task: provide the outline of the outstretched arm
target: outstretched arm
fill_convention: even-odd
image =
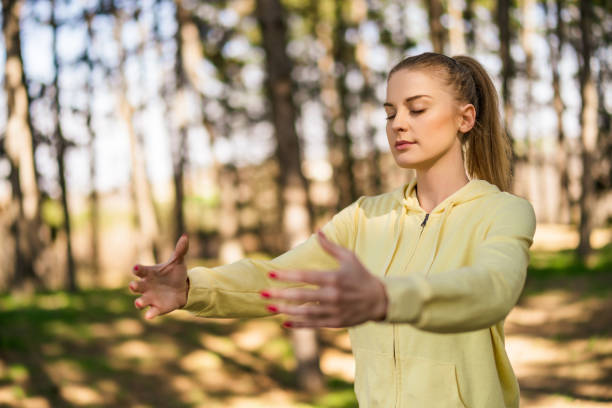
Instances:
[[[263,298],[260,292],[272,288],[304,286],[309,284],[302,282],[286,282],[268,277],[268,271],[301,268],[312,270],[329,270],[337,266],[337,260],[323,249],[314,235],[303,243],[270,261],[245,259],[234,263],[213,268],[197,267],[187,270],[182,259],[187,251],[187,242],[185,237],[185,244],[181,244],[181,238],[177,244],[177,249],[171,260],[164,264],[147,267],[138,265],[134,273],[144,279],[129,284],[132,290],[143,295],[135,303],[137,308],[152,307],[145,317],[149,318],[181,308],[203,317],[253,317],[270,315],[271,311],[267,307],[267,299]],[[337,214],[322,228],[327,237],[336,244],[346,248],[352,246],[355,213],[358,207],[359,200]],[[187,292],[186,299],[183,291]],[[162,299],[165,295],[169,299]]]

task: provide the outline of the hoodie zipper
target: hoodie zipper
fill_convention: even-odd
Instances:
[[[393,324],[392,328],[393,334],[393,353],[395,373],[395,407],[397,408],[399,404],[399,398],[401,394],[399,392],[399,385],[400,383],[398,363],[398,353],[399,347],[397,343],[398,341],[398,337],[396,331],[396,324]],[[423,232],[429,218],[430,213],[426,213],[425,217],[423,221],[420,225],[421,228],[419,234],[417,241],[413,248],[412,252],[409,257],[407,265],[408,263],[409,265],[415,253],[421,238]]]

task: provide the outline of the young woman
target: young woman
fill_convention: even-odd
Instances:
[[[143,295],[134,301],[137,308],[150,307],[145,316],[149,318],[181,308],[206,317],[246,317],[282,313],[286,315],[285,327],[348,327],[356,363],[355,390],[360,407],[469,407],[474,408],[519,407],[519,387],[504,348],[503,320],[518,300],[523,287],[536,222],[532,206],[525,200],[506,192],[510,184],[511,146],[501,127],[496,90],[486,72],[476,60],[465,56],[452,58],[431,52],[404,59],[391,70],[388,78],[386,103],[388,141],[398,167],[416,169],[416,179],[397,190],[374,197],[363,197],[333,217],[317,235],[272,261],[243,260],[233,264],[210,269],[199,267],[187,271],[183,259],[188,247],[187,237],[180,238],[174,255],[167,263],[153,266],[136,265],[134,273],[142,279],[130,283],[130,289]]]

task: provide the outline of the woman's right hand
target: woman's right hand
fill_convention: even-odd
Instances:
[[[165,314],[177,309],[181,308],[186,304],[189,285],[187,275],[187,269],[184,261],[184,257],[188,250],[189,244],[187,236],[184,233],[177,242],[175,251],[167,262],[151,266],[135,265],[133,269],[133,273],[142,279],[130,282],[129,287],[133,292],[143,294],[134,301],[136,308],[141,309],[150,306],[145,315],[145,319],[151,319],[159,315]]]

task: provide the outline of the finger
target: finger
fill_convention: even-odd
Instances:
[[[149,296],[145,295],[144,295],[140,297],[136,299],[135,298],[134,304],[136,308],[141,309],[142,309],[150,305],[151,303]]]
[[[145,314],[145,318],[149,320],[161,314],[161,310],[157,307],[155,306],[151,306],[147,311]]]
[[[173,262],[182,263],[184,259],[184,257],[187,253],[189,248],[189,242],[187,234],[182,234],[178,240],[176,245],[175,250],[169,262]]]
[[[346,327],[347,325],[342,323],[339,319],[335,318],[323,318],[323,319],[291,320],[286,321],[283,323],[283,327],[292,329],[305,328],[335,328]]]
[[[133,267],[133,274],[141,278],[143,278],[147,277],[149,273],[153,270],[154,266],[146,266],[138,264]]]
[[[268,305],[268,309],[272,312],[281,313],[291,316],[299,316],[309,318],[320,318],[325,317],[327,318],[339,315],[339,308],[333,306],[317,304],[300,305],[280,304]]]
[[[309,283],[321,286],[336,284],[339,278],[337,271],[320,271],[298,270],[290,270],[276,271],[277,270],[269,272],[269,277],[278,280],[292,282]],[[269,292],[278,292],[278,290],[271,291]]]
[[[137,293],[143,293],[147,290],[147,285],[146,281],[142,280],[137,280],[139,281],[134,281],[130,282],[129,287],[132,292]]]
[[[339,290],[334,287],[325,286],[319,289],[290,288],[288,289],[270,289],[266,291],[269,298],[297,302],[309,302],[332,303],[340,301],[341,294]]]
[[[320,229],[317,233],[318,242],[322,247],[325,251],[335,258],[339,260],[345,258],[350,252],[345,248],[330,241]]]

